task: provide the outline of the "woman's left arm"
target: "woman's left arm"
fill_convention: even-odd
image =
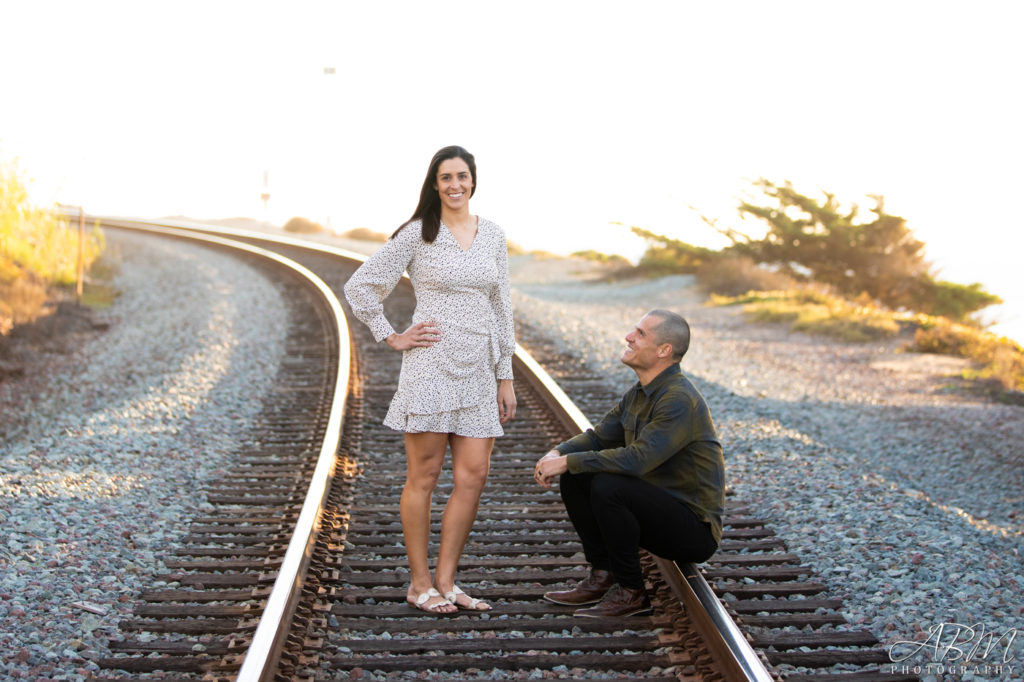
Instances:
[[[499,350],[499,359],[496,369],[496,375],[499,384],[497,396],[500,422],[505,423],[515,417],[517,403],[513,385],[512,358],[515,351],[514,326],[510,292],[507,245],[506,237],[499,227],[495,258],[498,278],[497,285],[491,293],[491,302],[494,309],[497,327],[496,331]]]
[[[496,371],[496,377],[500,380],[513,380],[512,360],[515,350],[514,326],[510,290],[507,245],[505,235],[499,226],[496,242],[495,260],[497,271],[497,286],[491,291],[490,298],[495,315],[496,323],[496,332],[499,349],[499,359]]]

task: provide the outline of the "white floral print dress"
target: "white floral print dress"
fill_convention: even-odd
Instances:
[[[440,340],[432,346],[404,350],[398,386],[383,424],[403,432],[437,432],[484,438],[504,435],[498,416],[497,379],[513,379],[511,359],[515,349],[514,330],[509,289],[506,238],[500,226],[480,217],[476,236],[469,249],[465,251],[443,222],[433,243],[423,241],[421,221],[411,222],[359,267],[343,288],[355,316],[368,326],[378,343],[395,331],[384,315],[382,303],[407,269],[417,300],[412,323],[434,320],[440,331]]]

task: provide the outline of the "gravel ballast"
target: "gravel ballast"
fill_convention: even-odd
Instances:
[[[259,270],[233,257],[200,247],[110,232],[110,251],[122,260],[114,285],[121,293],[114,306],[96,316],[111,325],[71,354],[46,359],[46,370],[0,386],[3,438],[0,450],[0,642],[0,679],[82,679],[97,667],[91,661],[107,654],[107,640],[116,634],[118,621],[130,616],[134,598],[163,571],[162,553],[183,531],[185,521],[203,511],[202,483],[214,478],[237,449],[236,439],[259,409],[283,352],[287,312],[278,290]]]
[[[693,345],[682,366],[707,396],[724,442],[729,483],[771,526],[835,596],[844,599],[848,622],[872,630],[886,647],[899,640],[925,640],[929,631],[944,623],[978,624],[999,635],[1023,627],[1021,537],[1024,532],[1024,410],[948,390],[955,360],[898,353],[895,343],[852,345],[787,332],[783,327],[745,324],[737,310],[705,307],[686,276],[610,284],[597,279],[604,270],[586,261],[525,257],[511,259],[515,314],[578,356],[618,394],[636,379],[619,361],[626,334],[647,309],[663,306],[686,315],[693,328]],[[287,312],[274,286],[256,269],[222,253],[140,237],[110,237],[123,260],[115,285],[123,295],[97,318],[111,326],[73,353],[47,359],[47,371],[0,384],[0,650],[0,679],[84,679],[140,593],[152,586],[152,575],[164,572],[160,554],[182,531],[182,523],[204,511],[202,497],[192,494],[226,466],[268,389],[282,354]],[[931,648],[906,659],[926,679],[1022,679],[1022,637],[1015,638],[1005,664],[1003,644],[951,674],[927,667]],[[1004,664],[997,674],[982,667]]]

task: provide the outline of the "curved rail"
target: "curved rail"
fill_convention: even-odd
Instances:
[[[311,480],[292,535],[257,627],[243,660],[237,680],[268,680],[274,677],[276,666],[304,580],[335,465],[342,429],[345,405],[348,388],[351,357],[347,321],[339,300],[323,280],[302,265],[270,251],[245,243],[191,230],[183,230],[159,224],[103,218],[103,225],[185,238],[227,247],[274,261],[292,270],[315,288],[331,310],[339,339],[338,366],[327,427]]]
[[[316,536],[317,526],[334,465],[334,457],[340,437],[343,412],[348,383],[349,349],[347,344],[341,344],[339,367],[328,430],[297,526],[253,639],[244,657],[237,681],[253,682],[272,679],[277,658],[288,633],[287,628]],[[695,565],[654,557],[655,562],[712,653],[727,681],[772,682],[772,677]],[[367,256],[337,247],[266,233],[176,221],[154,222],[133,219],[101,218],[106,225],[164,233],[170,236],[200,237],[205,241],[243,250],[274,260],[291,268],[313,283],[328,303],[338,324],[339,339],[348,338],[348,329],[340,302],[321,279],[301,265],[267,250],[214,235],[228,235],[309,249],[360,262],[365,261]],[[515,359],[525,378],[536,388],[567,429],[575,433],[586,431],[592,424],[541,365],[521,347],[516,348]]]

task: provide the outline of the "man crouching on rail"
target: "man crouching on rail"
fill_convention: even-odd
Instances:
[[[722,450],[707,404],[698,390],[682,373],[678,364],[689,347],[690,329],[684,318],[668,310],[651,310],[625,338],[628,345],[620,360],[635,371],[639,380],[595,427],[558,445],[536,463],[534,475],[539,485],[550,489],[553,478],[560,476],[560,493],[591,567],[589,576],[570,590],[546,592],[545,600],[571,606],[596,605],[574,611],[578,617],[624,617],[650,611],[650,600],[645,592],[638,551],[641,546],[658,556],[682,562],[701,562],[713,555],[721,539],[724,502],[724,463]]]

